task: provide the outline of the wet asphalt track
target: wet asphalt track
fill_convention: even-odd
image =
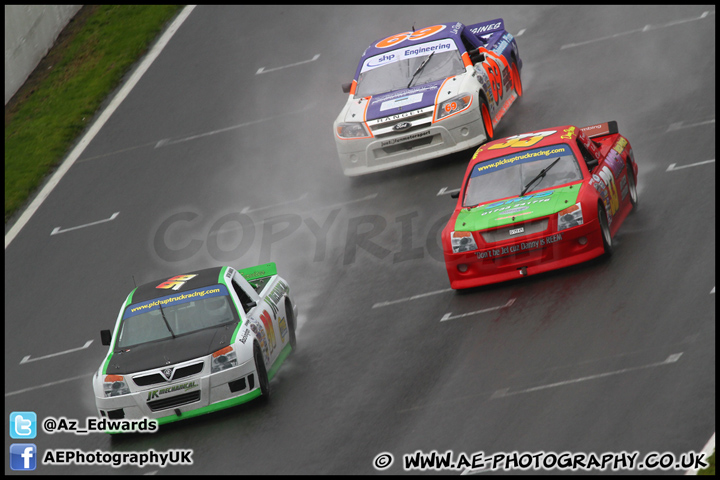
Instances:
[[[402,455],[417,451],[494,452],[683,452],[700,450],[715,430],[715,11],[714,6],[600,7],[216,7],[198,6],[135,88],[5,252],[5,422],[10,411],[33,410],[39,415],[82,419],[95,414],[90,377],[105,355],[98,330],[112,327],[124,297],[138,283],[218,264],[245,266],[273,260],[290,284],[300,308],[297,352],[289,358],[274,381],[271,405],[254,403],[163,428],[159,434],[113,438],[103,435],[40,434],[35,441],[41,453],[48,448],[125,451],[193,449],[194,466],[158,468],[89,466],[39,467],[35,473],[280,474],[374,474],[373,458],[382,451],[395,455],[388,473],[402,473]],[[458,188],[469,156],[468,152],[358,179],[344,178],[335,153],[331,124],[346,98],[339,85],[350,80],[360,54],[371,41],[410,28],[457,20],[470,24],[500,16],[517,39],[523,61],[524,95],[496,129],[497,137],[570,123],[580,127],[614,119],[631,143],[638,163],[640,205],[619,231],[613,259],[460,294],[449,290],[438,237],[455,201],[438,191]],[[114,220],[51,236],[52,232],[107,219],[119,211]],[[19,364],[24,357],[37,358],[81,347],[93,343],[76,352]]]

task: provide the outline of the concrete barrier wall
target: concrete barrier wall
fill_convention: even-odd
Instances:
[[[25,81],[52,46],[62,30],[83,5],[5,5],[5,105],[9,101]]]

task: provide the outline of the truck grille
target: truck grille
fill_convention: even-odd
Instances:
[[[544,231],[548,228],[548,218],[522,223],[518,223],[507,225],[497,229],[481,232],[481,234],[485,242],[490,243],[502,241],[514,238],[522,237],[527,235],[534,234]],[[521,227],[525,230],[521,233],[510,235],[510,231]]]
[[[199,390],[163,399],[147,402],[148,407],[154,412],[162,410],[174,408],[199,401],[201,397],[201,392]]]
[[[171,380],[174,381],[186,377],[200,373],[202,371],[204,364],[202,361],[194,364],[182,367],[176,369]],[[167,381],[160,373],[132,377],[135,384],[139,386],[147,386],[162,383],[166,383]]]

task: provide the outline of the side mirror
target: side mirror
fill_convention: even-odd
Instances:
[[[109,330],[101,330],[100,335],[101,337],[101,341],[102,345],[109,346],[111,343],[111,331]]]
[[[458,199],[459,197],[460,192],[458,191],[459,192],[454,192],[450,194],[450,197],[454,199]]]
[[[343,93],[349,93],[352,84],[350,83],[345,83],[343,84],[342,85],[342,89]]]
[[[480,53],[479,48],[469,51],[468,53],[473,64],[478,63],[484,62],[485,61],[485,57],[484,53]]]

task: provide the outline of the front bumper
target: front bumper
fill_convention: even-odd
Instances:
[[[453,289],[464,289],[502,282],[561,268],[584,262],[602,255],[604,250],[599,222],[594,220],[588,223],[558,232],[544,233],[517,238],[510,242],[500,242],[495,246],[485,246],[471,252],[449,253],[446,245],[444,254],[448,276]],[[467,266],[466,272],[459,271],[458,266]]]
[[[335,136],[339,159],[345,175],[356,176],[386,170],[443,156],[477,146],[487,140],[479,109],[472,106],[468,111],[443,119],[424,128],[377,138],[353,139],[341,139]]]
[[[250,359],[242,364],[211,374],[209,360],[199,374],[175,381],[143,387],[137,387],[131,378],[141,374],[129,374],[125,376],[131,389],[131,394],[109,397],[99,397],[97,387],[95,397],[98,414],[101,418],[120,419],[137,419],[145,417],[158,420],[159,425],[200,415],[246,402],[260,396],[260,388],[255,368],[254,360]]]

